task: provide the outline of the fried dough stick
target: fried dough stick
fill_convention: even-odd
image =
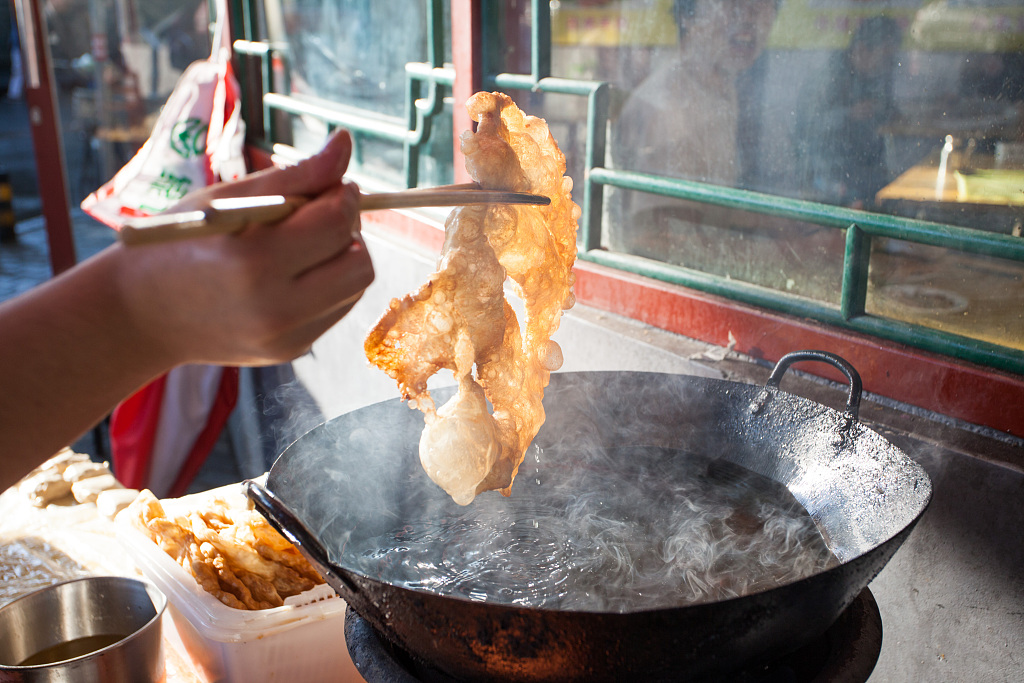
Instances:
[[[368,359],[396,380],[403,398],[425,413],[426,426],[420,440],[420,457],[426,473],[460,504],[468,504],[481,491],[496,489],[508,496],[520,462],[544,421],[542,398],[550,373],[562,365],[561,349],[550,337],[558,328],[562,311],[574,305],[572,268],[576,254],[576,224],[581,211],[571,198],[572,180],[565,176],[565,159],[542,119],[524,115],[508,96],[498,93],[477,93],[466,104],[472,118],[478,122],[477,132],[465,132],[460,141],[470,175],[485,189],[522,191],[549,196],[552,204],[543,207],[502,205],[458,207],[446,221],[446,237],[437,270],[419,290],[393,302],[364,342]],[[452,371],[458,383],[458,393],[442,407],[436,408],[427,388],[428,379],[443,368]],[[504,292],[506,276],[523,302],[527,316],[524,334]]]
[[[195,578],[200,586],[228,606],[239,609],[267,609],[283,605],[286,598],[304,592],[324,582],[309,562],[256,511],[234,508],[228,500],[216,498],[182,516],[169,517],[161,502],[148,490],[144,490],[122,514]]]

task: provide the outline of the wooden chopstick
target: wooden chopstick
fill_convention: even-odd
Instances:
[[[435,207],[483,204],[517,204],[546,205],[550,204],[550,198],[537,195],[505,191],[474,189],[454,189],[455,185],[447,188],[426,188],[387,193],[363,194],[360,200],[360,211],[420,207]]]
[[[271,224],[284,219],[308,200],[303,197],[279,195],[212,199],[208,209],[160,215],[132,220],[120,229],[119,238],[126,245],[146,244],[239,231],[246,225],[255,223]],[[492,203],[546,205],[551,204],[548,197],[524,193],[481,189],[473,183],[427,188],[418,188],[395,192],[362,194],[360,200],[360,211],[421,207],[455,206]]]

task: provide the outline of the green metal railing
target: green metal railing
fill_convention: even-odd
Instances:
[[[846,237],[839,307],[719,276],[623,254],[595,249],[580,254],[580,258],[761,307],[816,320],[980,364],[1017,373],[1024,373],[1024,352],[923,326],[869,314],[865,312],[872,237],[889,238],[980,255],[1024,262],[1024,240],[1011,236],[849,209],[748,191],[638,173],[591,167],[589,182],[789,219],[835,229],[846,229]]]
[[[547,2],[533,0],[531,11],[531,75],[501,73],[485,78],[485,86],[538,92],[578,95],[588,97],[583,199],[580,232],[580,258],[666,282],[678,284],[756,306],[811,319],[1002,370],[1024,374],[1024,353],[1019,350],[915,324],[866,313],[872,237],[888,238],[1024,262],[1024,239],[941,224],[861,211],[778,196],[605,167],[610,84],[602,82],[568,80],[550,77],[551,51],[550,13]],[[717,275],[600,248],[603,187],[609,186],[795,220],[830,228],[847,230],[839,307]],[[492,24],[484,34],[501,35]]]
[[[865,312],[872,238],[888,238],[1016,261],[1024,263],[1024,241],[1020,238],[736,189],[606,167],[606,139],[612,87],[607,82],[566,79],[551,76],[551,24],[549,2],[533,0],[531,7],[531,74],[499,73],[484,61],[484,87],[587,97],[585,153],[579,258],[772,310],[808,318],[1013,373],[1024,374],[1024,351]],[[839,307],[705,272],[601,249],[602,213],[605,185],[783,218],[846,231],[846,245],[843,261]],[[323,102],[312,102],[271,92],[269,62],[274,55],[286,60],[285,49],[246,41],[236,42],[237,52],[257,57],[264,62],[263,104],[265,121],[272,121],[274,111],[315,116],[334,126],[346,126],[353,131],[404,145],[406,186],[416,187],[419,152],[430,137],[431,119],[440,112],[441,88],[453,85],[454,69],[442,65],[441,0],[429,1],[430,63],[407,65],[407,115],[404,121]],[[483,3],[482,37],[501,36],[499,13],[491,3]],[[422,88],[429,92],[425,100],[421,99]]]
[[[428,62],[405,64],[405,117],[386,116],[371,110],[344,106],[330,101],[305,98],[274,92],[273,67],[275,60],[283,66],[281,70],[286,79],[290,71],[289,46],[254,40],[255,12],[252,7],[253,0],[244,0],[236,16],[244,17],[237,27],[235,35],[246,37],[233,42],[235,54],[259,60],[261,80],[258,84],[239,79],[244,96],[261,95],[264,136],[260,139],[250,139],[250,143],[269,151],[273,150],[275,140],[280,140],[280,132],[276,128],[276,112],[291,115],[309,116],[323,121],[331,129],[344,127],[356,134],[403,145],[403,174],[406,187],[417,187],[420,154],[429,141],[434,118],[442,112],[445,89],[449,92],[454,80],[454,69],[444,63],[445,33],[443,27],[444,0],[428,0],[426,32],[428,49]],[[359,161],[358,143],[354,155]],[[286,84],[282,88],[286,93],[290,91]]]

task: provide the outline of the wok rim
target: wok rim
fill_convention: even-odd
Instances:
[[[925,489],[916,508],[908,504],[909,521],[872,546],[830,568],[753,592],[721,599],[624,611],[586,610],[523,605],[470,599],[461,595],[443,594],[425,588],[401,586],[380,578],[371,577],[360,571],[331,560],[329,552],[324,551],[323,557],[309,556],[309,545],[291,539],[291,529],[287,529],[264,510],[260,510],[277,529],[294,543],[307,558],[341,576],[357,576],[364,581],[413,594],[452,600],[464,605],[484,605],[514,612],[549,614],[593,615],[612,617],[631,615],[656,615],[683,609],[722,606],[760,596],[766,596],[818,577],[841,574],[849,566],[899,539],[897,549],[906,539],[930,506],[934,490],[930,477],[921,465],[879,433],[859,420],[856,411],[856,403],[859,399],[859,381],[855,382],[857,397],[852,387],[846,412],[779,388],[778,370],[790,356],[816,352],[794,352],[778,362],[773,376],[778,373],[774,387],[771,379],[766,386],[721,378],[652,371],[627,371],[605,370],[552,373],[552,377],[567,377],[567,382],[575,378],[633,375],[643,377],[675,377],[699,384],[718,387],[722,394],[737,390],[756,396],[765,391],[774,391],[800,403],[847,417],[855,425],[891,446],[903,462],[916,472]],[[264,484],[248,481],[247,487],[255,487],[271,494],[275,468],[288,452],[301,442],[335,421],[354,418],[357,413],[385,406],[407,403],[402,397],[395,397],[364,406],[323,421],[295,439],[283,450],[271,468]],[[457,386],[453,384],[430,388],[435,397],[453,393]],[[290,522],[302,522],[283,500],[279,502],[288,512]],[[480,495],[498,495],[494,490]],[[851,415],[851,403],[855,406]]]
[[[337,592],[378,631],[416,659],[460,680],[575,681],[618,681],[623,676],[643,675],[654,680],[678,680],[678,676],[723,676],[743,666],[767,660],[771,654],[799,647],[825,632],[892,559],[930,506],[935,488],[923,467],[882,435],[857,420],[854,401],[844,413],[816,401],[772,387],[717,378],[644,371],[591,371],[551,375],[558,391],[600,386],[569,405],[553,426],[560,427],[594,400],[597,418],[623,419],[615,391],[638,388],[655,377],[672,377],[673,381],[640,398],[708,399],[709,409],[693,415],[693,421],[662,423],[646,445],[655,445],[679,428],[681,435],[729,434],[728,442],[740,449],[731,462],[748,463],[750,447],[777,429],[778,461],[767,460],[772,479],[786,485],[813,517],[851,519],[849,505],[872,504],[865,486],[882,482],[864,471],[865,457],[897,469],[883,481],[904,487],[882,499],[892,505],[892,514],[881,512],[866,519],[861,542],[826,537],[830,549],[855,552],[835,566],[792,581],[730,598],[622,611],[567,609],[492,602],[389,583],[344,566],[342,554],[335,563],[316,539],[319,556],[291,532],[290,522],[309,532],[289,507],[283,523],[260,507],[255,483],[248,491],[261,513],[313,563]],[[268,474],[265,492],[272,496],[275,487],[294,500],[314,524],[326,513],[294,487],[310,470],[286,469],[285,456],[305,457],[370,420],[388,419],[403,401],[393,398],[359,408],[319,424],[286,447]],[[859,494],[821,502],[805,490],[806,500],[794,491],[807,478],[773,466],[795,457],[792,462],[810,472],[815,464],[837,468],[832,484],[856,477]],[[823,455],[818,444],[805,460],[794,454],[804,436],[842,436],[833,453],[852,458],[850,464]],[[384,442],[404,453],[411,424],[395,419],[396,438]],[[643,420],[674,419],[673,408],[644,411]],[[601,430],[598,444],[620,445],[613,430]],[[570,669],[550,674],[551,658],[564,658]],[[320,529],[320,536],[340,554],[339,538]],[[766,423],[753,419],[765,405]],[[313,440],[318,429],[325,432],[322,445]],[[764,469],[765,462],[749,461],[752,469]],[[343,512],[358,524],[360,512]],[[370,429],[370,439],[381,433],[378,427]],[[337,432],[325,426],[339,420]],[[333,462],[312,460],[318,468]],[[792,422],[788,410],[800,414]],[[298,444],[309,437],[308,449]]]

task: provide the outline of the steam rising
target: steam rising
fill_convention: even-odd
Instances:
[[[461,507],[426,476],[417,458],[424,417],[396,399],[368,406],[325,423],[294,443],[274,466],[267,484],[318,540],[332,565],[386,582],[479,601],[585,611],[627,612],[717,601],[791,583],[867,553],[906,528],[926,507],[932,488],[924,471],[889,443],[838,412],[786,394],[720,380],[653,373],[555,373],[545,397],[548,419],[522,463],[512,497],[487,492]],[[454,389],[436,388],[436,399],[444,401]]]
[[[672,450],[629,447],[614,449],[574,471],[549,466],[550,482],[531,477],[531,459],[539,465],[541,459],[578,461],[579,457],[533,448],[524,463],[518,503],[512,511],[503,505],[473,506],[419,523],[414,522],[346,547],[346,561],[356,570],[391,583],[476,600],[564,610],[625,612],[722,600],[792,582],[838,564],[807,513],[783,486],[731,463]]]
[[[267,455],[271,463],[285,448],[303,434],[323,422],[324,417],[314,399],[302,383],[284,368],[272,368],[278,375],[278,385],[258,395],[257,399],[262,410],[261,439],[270,450]]]

